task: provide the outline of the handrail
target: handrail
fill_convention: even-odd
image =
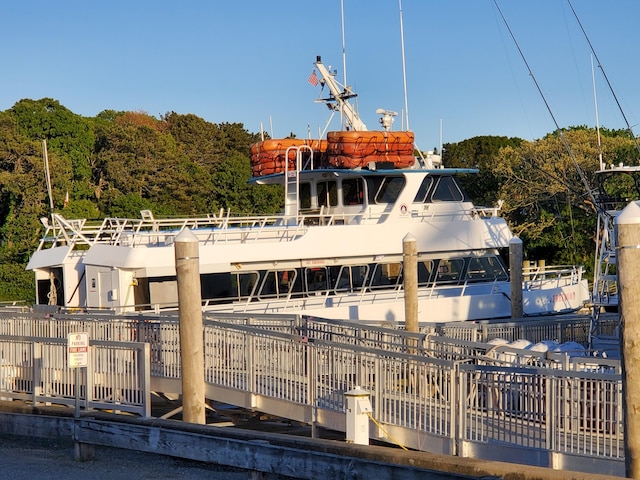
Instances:
[[[231,216],[229,210],[204,217],[156,218],[151,217],[138,219],[111,217],[105,218],[99,223],[85,219],[69,220],[58,214],[54,215],[39,243],[38,250],[65,245],[74,248],[81,245],[90,246],[97,244],[119,245],[124,244],[135,246],[149,243],[151,237],[164,236],[167,243],[171,244],[174,237],[187,227],[199,233],[215,233],[215,241],[227,242],[235,240],[252,228],[258,228],[258,234],[252,237],[254,242],[266,238],[271,241],[279,235],[282,241],[290,241],[302,235],[309,226],[328,226],[337,225],[338,221],[350,224],[370,223],[374,221],[388,221],[388,212],[377,212],[369,207],[366,212],[358,212],[312,211],[294,216],[280,215]],[[412,215],[431,220],[440,217],[445,218],[454,215],[458,218],[485,219],[497,216],[497,208],[475,208],[438,214],[432,210],[412,211]]]

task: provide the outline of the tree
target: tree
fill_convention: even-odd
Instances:
[[[445,144],[443,150],[443,162],[446,167],[457,168],[475,168],[479,169],[478,175],[461,176],[461,183],[471,198],[479,205],[489,206],[494,204],[498,196],[502,179],[496,172],[494,163],[500,149],[507,146],[515,147],[521,144],[522,139],[494,136],[479,136],[457,143]]]
[[[38,141],[47,140],[49,152],[69,160],[71,165],[72,183],[66,186],[65,191],[70,189],[73,198],[93,198],[93,190],[90,183],[91,173],[89,158],[94,146],[94,135],[92,127],[92,122],[72,112],[59,104],[59,102],[50,98],[44,98],[36,101],[27,99],[20,100],[9,110],[16,120],[20,133],[32,140]]]
[[[211,207],[214,211],[221,208],[229,209],[235,214],[273,214],[283,209],[284,190],[278,186],[256,185],[249,185],[248,182],[252,174],[251,166],[247,158],[237,153],[232,155],[225,161],[218,164],[212,178]]]
[[[595,186],[594,173],[599,167],[598,150],[595,131],[583,127],[576,127],[562,131],[563,137],[556,132],[534,142],[523,142],[518,146],[508,146],[500,149],[495,161],[494,174],[504,179],[500,188],[500,198],[504,201],[503,210],[515,234],[520,236],[524,242],[526,255],[529,259],[544,259],[549,263],[559,264],[582,263],[589,269],[593,259],[596,212],[590,193]],[[605,159],[630,154],[631,139],[619,136],[604,136],[602,146]]]

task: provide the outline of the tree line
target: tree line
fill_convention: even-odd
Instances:
[[[93,117],[84,117],[74,113],[51,98],[37,100],[24,99],[0,114],[0,301],[15,300],[34,301],[34,274],[24,269],[44,230],[41,218],[51,215],[43,159],[43,139],[47,145],[54,211],[68,218],[100,219],[106,216],[138,218],[141,210],[149,209],[159,216],[207,214],[225,208],[236,214],[273,214],[281,209],[283,194],[280,187],[251,185],[250,145],[260,139],[259,133],[248,132],[241,123],[214,124],[194,115],[170,112],[158,118],[145,113],[106,110]],[[489,206],[499,199],[504,200],[503,213],[516,234],[522,238],[527,259],[544,259],[550,264],[580,263],[589,266],[593,258],[596,217],[574,163],[565,150],[557,134],[551,133],[542,139],[531,142],[516,138],[485,136],[443,146],[443,162],[447,167],[478,168],[481,173],[463,179],[467,191],[477,204]],[[575,127],[564,132],[578,163],[590,181],[598,165],[598,150],[594,129]],[[607,163],[636,163],[638,156],[633,141],[626,132],[603,129],[602,146]]]

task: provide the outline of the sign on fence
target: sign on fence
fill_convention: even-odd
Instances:
[[[69,368],[86,367],[88,366],[89,338],[88,333],[82,332],[68,333],[68,364]]]

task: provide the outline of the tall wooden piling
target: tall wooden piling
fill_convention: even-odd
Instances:
[[[523,293],[522,289],[523,281],[523,247],[521,239],[517,237],[513,237],[509,243],[510,284],[511,306],[511,318],[523,318]]]
[[[417,248],[416,239],[412,234],[407,234],[403,239],[403,272],[404,290],[405,312],[405,327],[406,331],[414,332],[418,332],[418,291],[417,286],[418,282],[417,273]]]
[[[175,239],[175,261],[177,280],[179,311],[179,324],[181,359],[182,392],[183,408],[183,420],[190,423],[205,424],[205,394],[202,308],[199,265],[199,245],[197,237],[188,229],[181,232]]]
[[[620,341],[622,365],[622,374],[624,433],[625,467],[627,478],[640,479],[640,384],[638,380],[640,376],[640,357],[639,353],[640,343],[640,200],[629,204],[615,220],[618,250],[617,257],[621,322],[621,336]]]

